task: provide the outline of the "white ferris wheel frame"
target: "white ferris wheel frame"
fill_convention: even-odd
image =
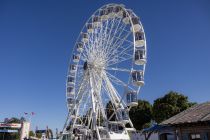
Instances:
[[[103,92],[107,92],[111,102],[113,106],[120,105],[122,110],[128,110],[130,109],[124,101],[125,92],[121,97],[112,83],[114,80],[117,84],[121,84],[128,88],[128,84],[132,84],[131,83],[131,72],[136,69],[133,68],[135,64],[134,61],[136,47],[135,40],[135,32],[129,31],[132,33],[133,41],[130,40],[132,46],[133,52],[130,58],[132,62],[130,69],[111,67],[106,66],[103,71],[99,74],[100,76],[97,75],[97,69],[93,68],[84,74],[82,78],[81,76],[79,85],[74,84],[74,90],[78,85],[78,88],[75,94],[75,100],[77,100],[73,106],[69,107],[68,102],[67,105],[69,112],[63,130],[63,134],[70,133],[66,129],[70,123],[73,123],[72,128],[69,130],[72,135],[73,128],[79,128],[82,126],[76,126],[77,120],[83,121],[81,119],[78,115],[81,110],[81,105],[85,106],[84,101],[88,102],[89,99],[89,104],[92,104],[91,108],[91,112],[89,112],[89,115],[85,121],[92,130],[96,130],[98,139],[100,139],[99,129],[97,125],[97,120],[101,113],[103,119],[108,122],[117,112],[115,109],[110,118],[106,118],[106,110],[102,102],[102,89],[104,90]],[[86,24],[91,23],[93,17],[98,14],[99,15],[99,11],[108,7],[113,6],[120,6],[124,12],[128,15],[129,21],[131,25],[126,25],[122,30],[123,31],[128,26],[129,26],[134,30],[133,22],[131,22],[132,18],[128,12],[128,10],[123,5],[119,4],[107,4],[96,10],[90,18],[86,22],[82,29],[82,33],[87,30]],[[92,52],[96,51],[92,45],[90,49],[90,43],[102,42],[103,37],[106,32],[98,34],[102,36],[100,38],[93,34],[88,40],[87,44],[84,43],[85,46],[83,50],[90,54],[94,54]],[[108,72],[104,72],[106,71],[125,72],[129,73],[130,76],[127,83],[123,82],[120,78],[116,77]],[[85,57],[91,57],[87,54],[81,53],[78,55],[80,56],[79,61],[76,65],[76,67],[81,69],[85,66],[78,63],[82,61],[84,62],[88,60],[81,60]],[[141,30],[143,33],[145,45],[144,43],[145,57],[147,59],[147,50],[145,33],[142,24],[139,19],[139,23],[141,27]],[[77,44],[81,39],[81,35],[79,35],[76,42],[73,50],[72,55],[73,56],[77,50]],[[103,57],[101,56],[106,54],[104,52],[112,53],[113,52],[104,47],[102,52],[96,55],[102,55],[97,58]],[[146,63],[140,67],[142,71],[144,76],[145,71]],[[111,42],[112,44],[114,39],[110,41],[110,33],[107,41],[105,46]],[[142,86],[139,86],[135,89],[138,94]],[[120,41],[121,39],[123,44],[127,37],[123,38],[118,38]],[[75,81],[79,75],[77,69],[75,76]],[[121,47],[122,44],[115,44],[111,46]],[[75,117],[73,120],[72,117],[73,111],[76,111]],[[129,118],[129,123],[132,129],[133,125]],[[119,21],[117,28],[120,24],[123,18],[122,17]],[[73,64],[73,59],[71,57],[70,64]],[[138,16],[132,11],[133,16]],[[107,32],[108,22],[105,28]],[[113,61],[110,65],[116,65]],[[119,62],[128,61],[123,59]],[[116,34],[117,30],[116,28],[114,35]],[[101,32],[103,31],[103,27],[100,31]],[[125,53],[127,48],[121,52],[125,51]],[[66,97],[67,99],[68,97],[67,92]],[[115,18],[111,21],[114,22]],[[118,43],[116,40],[114,43]],[[70,72],[70,68],[68,74],[68,76]],[[67,88],[69,85],[67,82]],[[86,93],[90,91],[90,94]],[[99,46],[98,44],[94,46]],[[97,65],[96,63],[92,65]],[[85,107],[82,108],[85,109]],[[107,22],[109,21],[104,21]],[[111,29],[112,31],[112,26]]]

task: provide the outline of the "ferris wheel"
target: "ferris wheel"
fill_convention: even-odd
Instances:
[[[129,111],[131,107],[139,105],[137,98],[141,88],[144,84],[144,80],[145,66],[147,61],[146,56],[147,52],[146,45],[146,40],[144,30],[138,16],[130,9],[126,9],[124,5],[120,4],[108,4],[98,9],[87,21],[81,31],[74,47],[67,76],[66,91],[66,95],[67,105],[69,113],[63,131],[63,138],[67,135],[74,139],[81,137],[84,139],[130,139],[128,133],[135,130],[129,116]]]

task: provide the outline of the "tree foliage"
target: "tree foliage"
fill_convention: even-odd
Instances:
[[[36,134],[32,131],[29,132],[29,137],[34,137],[35,135]]]
[[[19,118],[13,117],[10,119],[9,119],[7,123],[21,123],[21,120]]]
[[[169,93],[162,97],[155,100],[153,106],[153,116],[155,121],[159,123],[185,110],[195,104],[188,101],[188,97],[183,95],[177,92],[171,91]]]
[[[148,126],[152,119],[152,106],[148,101],[142,100],[138,100],[138,106],[131,108],[131,109],[129,113],[130,118],[134,126],[137,130],[140,130],[145,127]]]

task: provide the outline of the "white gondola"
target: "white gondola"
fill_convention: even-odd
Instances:
[[[118,6],[117,5],[114,9],[114,13],[115,12],[117,17],[120,18],[124,17],[123,16],[123,12],[122,7]]]
[[[123,12],[123,21],[125,24],[129,24],[129,18],[128,14],[124,11]]]
[[[112,7],[108,7],[107,9],[108,13],[108,17],[110,18],[114,18],[115,16],[114,7],[110,6]]]
[[[107,20],[108,18],[108,14],[107,9],[102,9],[100,12],[101,21],[102,20]]]
[[[137,17],[132,17],[131,22],[132,20],[133,28],[131,25],[131,31],[136,32],[140,31],[141,29],[141,25],[139,23],[139,18]]]
[[[143,72],[141,71],[139,71],[135,70],[137,71],[132,71],[132,80],[134,84],[134,85],[139,86],[143,86],[144,85],[143,76]]]
[[[77,43],[76,47],[78,52],[82,52],[84,47],[84,44],[82,42],[78,42],[80,43]]]
[[[127,94],[127,105],[131,107],[136,106],[138,105],[137,92],[135,91],[129,91]]]
[[[126,13],[124,10],[123,15],[123,21],[125,24],[129,24],[130,23],[130,19],[129,15],[132,16],[132,11],[128,9]]]
[[[78,61],[79,63],[79,57],[80,59],[79,55],[73,55],[73,62],[77,63]]]
[[[135,64],[138,65],[144,65],[146,63],[146,59],[145,50],[143,49],[138,49],[140,50],[135,50]]]
[[[68,76],[67,81],[68,84],[74,84],[75,82],[75,77],[73,76]]]
[[[74,97],[74,87],[70,86],[68,87],[67,88],[67,97],[71,98]]]
[[[70,67],[70,71],[71,73],[75,73],[77,68],[75,64],[71,64]]]
[[[141,47],[145,45],[144,34],[143,32],[136,32],[135,35],[135,47]]]
[[[82,42],[87,43],[88,41],[88,34],[86,33],[81,33],[82,35]]]
[[[93,25],[96,29],[97,28],[101,26],[101,20],[100,16],[94,16],[93,19]]]
[[[70,107],[74,105],[75,101],[75,99],[71,97],[69,98],[67,98],[68,107],[69,105]]]
[[[85,26],[87,26],[87,32],[89,33],[93,33],[94,29],[93,28],[93,24],[91,23],[89,23]]]

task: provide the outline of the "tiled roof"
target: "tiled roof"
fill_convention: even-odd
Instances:
[[[162,122],[161,125],[171,125],[169,124],[173,125],[177,124],[190,123],[203,122],[210,121],[210,102],[208,102],[204,103],[195,105],[188,109],[168,119]]]

